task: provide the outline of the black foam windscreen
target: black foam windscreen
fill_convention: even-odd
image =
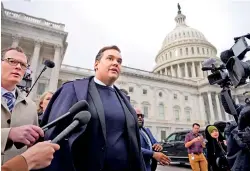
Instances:
[[[82,100],[80,101],[79,101],[72,106],[69,110],[70,113],[77,113],[84,110],[88,110],[89,105],[88,104],[86,100]]]
[[[82,111],[77,114],[75,116],[73,120],[78,120],[80,125],[84,125],[88,123],[91,117],[91,116],[90,112],[86,111]]]
[[[54,68],[55,64],[54,62],[49,60],[45,60],[44,65],[45,65],[50,68]]]

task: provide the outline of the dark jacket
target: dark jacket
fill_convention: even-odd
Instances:
[[[153,150],[150,150],[150,146],[147,141],[147,139],[144,134],[140,132],[141,146],[142,152],[144,159],[147,170],[148,171],[155,171],[157,167],[157,161],[153,158],[152,157],[152,156],[154,152]],[[158,143],[156,139],[153,136],[151,132],[148,128],[141,128],[145,131],[149,138],[152,144],[153,145],[157,143]],[[150,160],[152,161],[151,166],[150,164]]]
[[[227,147],[225,146],[223,141],[225,140],[220,131],[219,132],[218,142],[216,139],[212,138],[210,134],[208,132],[208,130],[207,130],[210,125],[208,125],[205,130],[205,134],[207,142],[206,145],[207,153],[208,169],[211,171],[225,171],[229,170],[229,166],[226,157]],[[221,162],[219,162],[221,166],[220,168],[218,165],[218,159]]]
[[[44,125],[52,121],[67,112],[70,107],[78,101],[86,99],[89,104],[89,111],[91,114],[91,119],[87,126],[88,127],[82,127],[73,133],[66,139],[62,140],[59,144],[60,146],[60,150],[56,152],[50,166],[45,169],[45,171],[98,171],[103,170],[104,167],[106,143],[106,129],[103,105],[97,89],[94,82],[93,77],[89,77],[89,78],[78,80],[64,84],[53,96],[46,110],[41,124]],[[126,128],[128,139],[128,150],[130,167],[130,171],[144,171],[146,170],[141,151],[139,130],[138,127],[136,113],[124,95],[115,87],[116,90],[121,98],[122,104],[126,119]],[[51,140],[56,136],[72,122],[73,115],[71,118],[68,118],[56,126],[56,127],[49,130],[45,134],[45,140]]]
[[[228,123],[225,129],[225,134],[227,138],[227,144],[228,156],[227,154],[229,164],[232,171],[249,171],[250,169],[250,152],[248,146],[244,143],[241,140],[238,134],[239,133],[237,125],[238,124],[234,121],[235,122]]]

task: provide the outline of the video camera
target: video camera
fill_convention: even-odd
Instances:
[[[234,86],[236,88],[239,86],[246,84],[246,80],[250,77],[250,60],[243,62],[244,59],[247,52],[250,51],[250,46],[247,42],[247,40],[250,40],[250,34],[246,34],[248,35],[242,35],[244,36],[234,38],[235,42],[235,43],[230,49],[223,52],[222,52],[220,56],[221,60],[225,65],[228,72],[229,77],[231,82]]]
[[[225,84],[226,85],[230,84],[230,79],[229,81],[228,73],[224,64],[218,66],[216,59],[212,58],[209,59],[204,61],[203,64],[202,71],[206,71],[208,70],[212,72],[213,73],[207,76],[208,80],[211,85],[217,84],[221,86],[222,88]]]
[[[244,62],[246,53],[250,50],[250,42],[248,45],[247,40],[250,40],[250,34],[234,38],[235,43],[230,49],[225,51],[221,53],[220,58],[223,64],[218,65],[217,60],[213,58],[205,61],[204,60],[202,70],[204,71],[209,70],[213,73],[208,76],[208,80],[211,85],[217,84],[222,87],[221,96],[221,101],[222,105],[227,113],[234,116],[235,120],[227,123],[225,134],[227,138],[227,159],[229,163],[231,170],[233,171],[237,170],[248,171],[250,170],[249,161],[250,163],[250,90],[243,94],[245,97],[245,104],[236,104],[232,98],[230,88],[231,90],[231,86],[238,87],[247,84],[247,80],[250,76],[250,60]]]
[[[202,70],[205,71],[209,70],[213,73],[209,75],[208,76],[208,80],[211,85],[217,84],[221,86],[221,87],[226,86],[232,85],[236,88],[247,83],[246,81],[249,76],[250,78],[250,60],[249,60],[245,62],[243,61],[247,52],[250,51],[250,45],[248,45],[247,40],[248,38],[250,41],[250,34],[248,34],[243,36],[234,38],[235,42],[235,44],[228,50],[222,52],[220,56],[222,62],[224,63],[219,66],[216,66],[216,59],[212,58],[209,59],[203,62],[203,65]]]

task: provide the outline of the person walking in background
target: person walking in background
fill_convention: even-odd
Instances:
[[[187,148],[188,152],[189,161],[193,171],[206,171],[208,170],[207,161],[203,153],[203,148],[205,148],[205,144],[203,136],[199,133],[200,127],[201,126],[197,123],[194,123],[192,127],[192,131],[186,135],[185,140],[185,147]]]
[[[163,148],[157,141],[153,136],[151,132],[148,128],[144,128],[144,116],[139,108],[135,108],[137,115],[138,122],[140,135],[141,144],[141,148],[144,159],[146,165],[147,171],[155,171],[157,167],[157,162],[158,162],[162,165],[169,165],[171,160],[164,154],[161,152]]]

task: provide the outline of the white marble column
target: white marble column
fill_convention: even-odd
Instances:
[[[11,47],[15,48],[16,47],[19,45],[19,41],[21,37],[18,35],[12,35],[12,43]]]
[[[202,95],[200,93],[199,98],[200,115],[201,117],[200,118],[202,122],[206,123],[207,118],[206,117],[205,107],[204,103],[204,99]]]
[[[51,91],[55,91],[57,90],[57,86],[58,82],[60,69],[61,63],[61,47],[58,45],[57,45],[53,48],[55,48],[54,59],[55,66],[52,70],[51,77],[49,84],[49,90]]]
[[[38,40],[37,40],[33,43],[35,43],[33,53],[31,60],[31,63],[30,68],[32,72],[31,76],[32,80],[32,85],[34,84],[37,77],[37,69],[39,68],[38,66],[40,54],[41,44],[42,42]],[[36,95],[38,83],[37,82],[35,86],[34,86],[32,91],[31,92],[30,96],[32,99],[36,99],[35,95]]]
[[[180,64],[177,64],[177,69],[178,77],[181,78],[182,76],[181,75]]]
[[[202,62],[199,62],[199,70],[198,74],[199,72],[199,77],[204,78],[203,72],[202,69]]]
[[[223,118],[222,117],[221,109],[219,99],[218,95],[219,97],[219,94],[216,94],[215,96],[217,109],[218,117],[219,121],[222,121]]]
[[[171,73],[172,77],[175,77],[176,76],[172,65],[171,66]]]
[[[185,64],[185,77],[188,78],[189,77],[188,72],[188,67],[186,61]]]
[[[213,107],[212,101],[211,92],[209,92],[207,93],[208,97],[209,106],[210,114],[210,119],[212,120],[210,120],[212,124],[215,120],[215,117]]]
[[[195,78],[196,76],[195,68],[195,64],[196,63],[192,62],[192,77]]]
[[[32,78],[33,82],[35,81],[37,74],[38,65],[40,53],[41,45],[41,41],[37,40],[36,42],[35,40],[35,44],[33,54],[31,61],[30,69],[32,70]]]

